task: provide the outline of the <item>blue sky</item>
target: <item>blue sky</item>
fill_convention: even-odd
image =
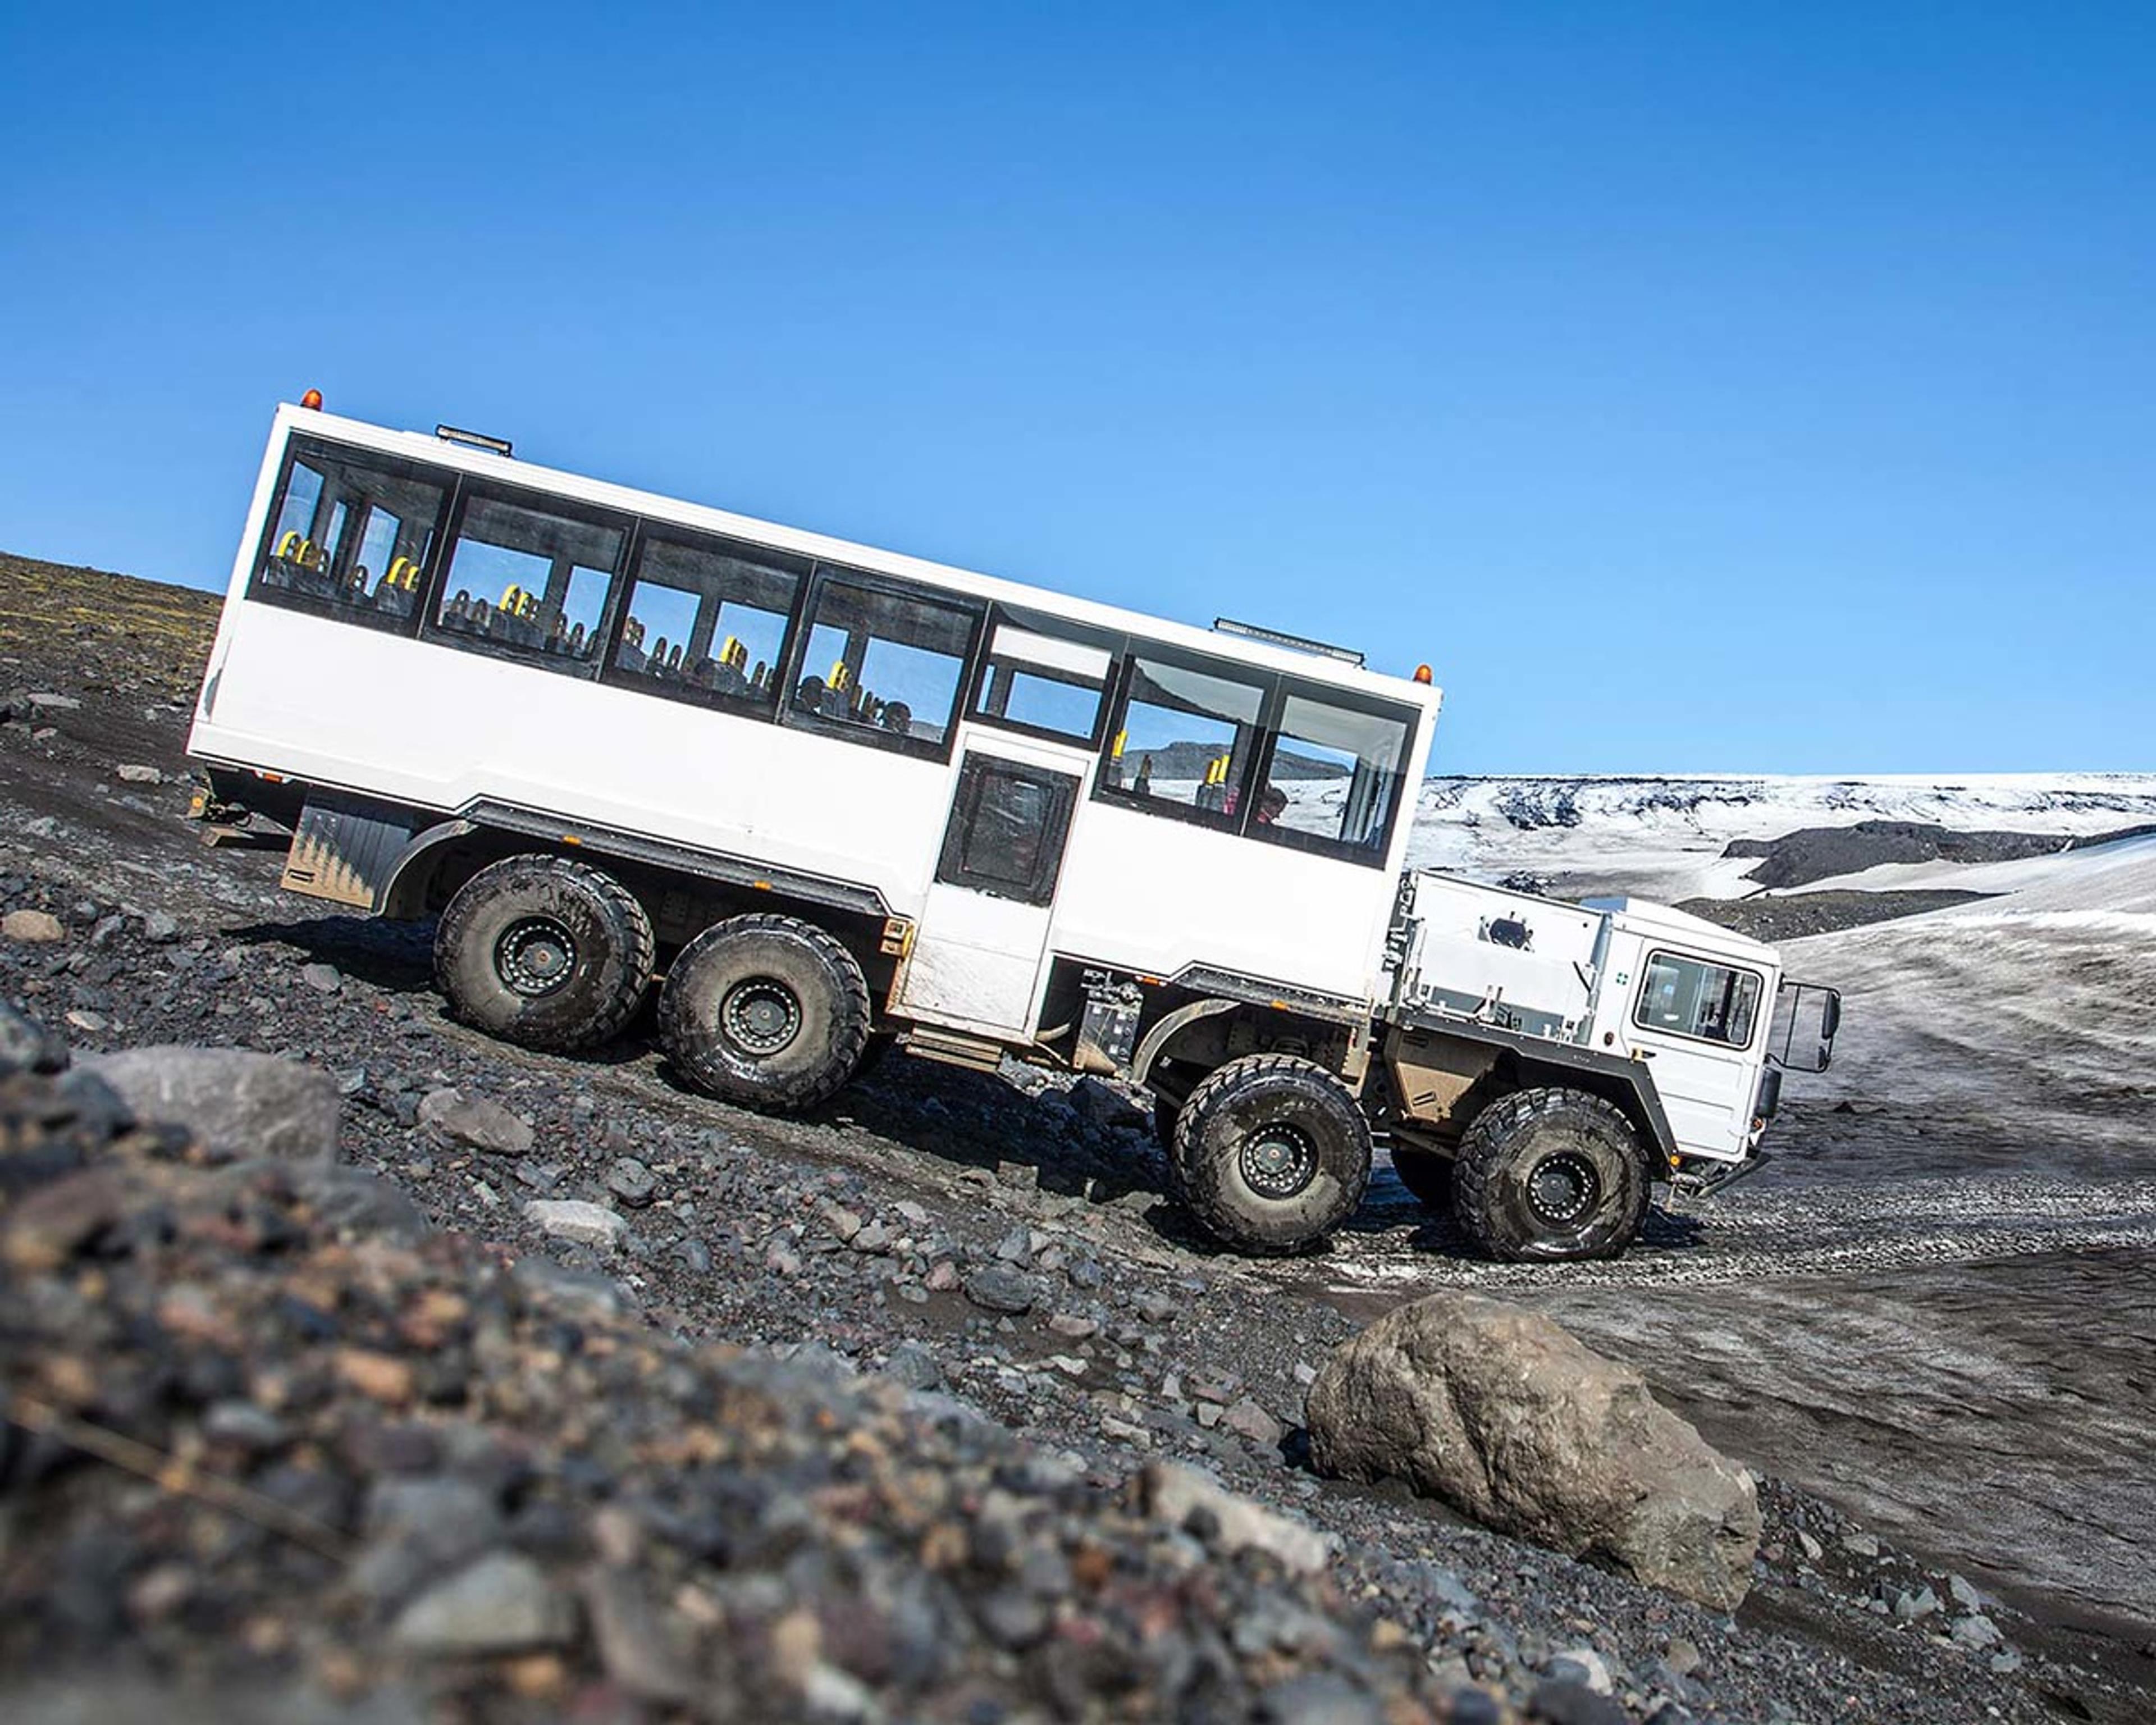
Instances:
[[[1384,670],[1430,661],[1450,694],[1437,770],[1908,772],[2156,767],[2156,8],[2145,5],[1731,5],[1407,7],[14,8],[0,29],[0,548],[222,587],[273,403],[318,386],[332,408],[398,425],[465,424],[511,437],[530,458],[1204,624],[1223,614],[1363,646]]]

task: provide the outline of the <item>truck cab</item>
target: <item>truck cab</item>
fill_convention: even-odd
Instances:
[[[1366,1106],[1390,1140],[1396,1173],[1419,1198],[1450,1206],[1470,1238],[1499,1257],[1558,1259],[1614,1255],[1637,1234],[1654,1182],[1707,1193],[1755,1170],[1784,1070],[1825,1070],[1840,1014],[1834,991],[1787,981],[1775,949],[1686,912],[1631,898],[1570,903],[1421,871],[1404,877],[1394,931],[1392,984]]]

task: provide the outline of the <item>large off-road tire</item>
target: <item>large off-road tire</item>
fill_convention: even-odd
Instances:
[[[1368,1126],[1354,1097],[1335,1076],[1311,1061],[1286,1055],[1257,1054],[1232,1060],[1201,1080],[1178,1112],[1169,1163],[1171,1191],[1209,1235],[1243,1251],[1262,1255],[1291,1253],[1324,1236],[1353,1213],[1368,1187],[1372,1152]]]
[[[538,1050],[564,1050],[594,1045],[618,1034],[634,1013],[651,978],[654,952],[652,927],[641,902],[622,883],[596,866],[565,858],[527,854],[497,861],[475,874],[452,898],[438,924],[434,951],[437,982],[457,1019],[507,1040]]]
[[[669,969],[659,1002],[660,1036],[680,1074],[698,1088],[723,1100],[768,1112],[792,1112],[812,1107],[830,1096],[859,1070],[870,1041],[872,1007],[860,963],[835,937],[813,925],[777,914],[739,916],[709,927],[683,948]]]
[[[1464,1136],[1453,1175],[1454,1213],[1470,1239],[1491,1256],[1504,1260],[1568,1260],[1616,1256],[1635,1239],[1648,1208],[1650,1178],[1647,1156],[1631,1124],[1614,1105],[1589,1093],[1564,1088],[1532,1088],[1500,1096],[1476,1116]]]
[[[1453,1163],[1450,1159],[1434,1151],[1394,1142],[1390,1148],[1390,1158],[1394,1173],[1413,1196],[1427,1207],[1440,1211],[1450,1209],[1452,1201]]]

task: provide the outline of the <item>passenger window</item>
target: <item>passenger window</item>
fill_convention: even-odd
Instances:
[[[740,701],[769,707],[774,704],[788,622],[809,563],[778,552],[731,542],[662,538],[654,532],[639,550],[613,669],[618,679],[670,697],[691,701]]]
[[[973,716],[1018,731],[1037,732],[1091,746],[1096,741],[1101,698],[1112,658],[1107,649],[1034,632],[1002,622],[994,629]]]
[[[1078,778],[1013,762],[969,754],[964,762],[936,875],[936,880],[1035,906],[1052,902],[1078,786]]]
[[[422,579],[448,493],[446,476],[410,462],[307,439],[295,441],[277,508],[259,554],[250,598],[392,629],[408,629],[418,603]]]
[[[839,726],[862,739],[914,747],[913,752],[945,754],[978,614],[921,595],[891,593],[828,575],[818,590],[806,647],[789,707],[792,714]]]
[[[1641,1028],[1743,1048],[1751,1041],[1763,984],[1757,973],[1666,953],[1656,953],[1650,957],[1634,1014],[1635,1023]]]
[[[1381,863],[1404,777],[1414,716],[1404,712],[1370,711],[1334,696],[1291,692],[1285,696],[1265,773],[1247,831],[1267,840],[1374,864]]]
[[[440,628],[470,638],[533,653],[567,665],[592,663],[597,657],[608,590],[621,557],[625,535],[616,526],[484,495],[469,501],[459,525],[436,620]]]
[[[1259,735],[1256,725],[1265,693],[1260,685],[1216,670],[1147,657],[1132,659],[1126,692],[1116,717],[1100,786],[1103,793],[1148,809],[1224,826],[1235,824],[1243,770]]]

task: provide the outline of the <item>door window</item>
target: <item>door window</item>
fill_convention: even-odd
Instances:
[[[1012,761],[969,754],[963,763],[936,877],[939,883],[958,886],[1029,905],[1045,906],[1054,899],[1065,843],[1079,786],[1078,778]]]

